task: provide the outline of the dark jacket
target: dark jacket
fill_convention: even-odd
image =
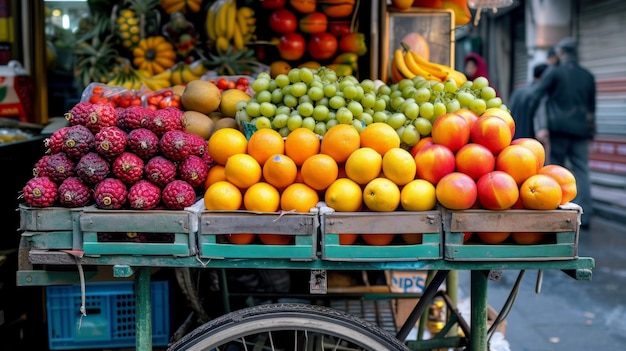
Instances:
[[[596,86],[594,77],[589,71],[579,65],[575,59],[568,58],[561,61],[559,65],[552,66],[543,74],[540,82],[535,85],[535,98],[539,99],[546,95],[545,112],[547,116],[548,130],[552,133],[559,133],[575,137],[592,138],[595,134]]]
[[[510,112],[515,121],[515,134],[512,139],[531,137],[535,138],[535,132],[534,119],[535,113],[539,104],[539,100],[535,98],[533,92],[535,88],[536,82],[532,82],[517,89],[512,93],[509,104]]]

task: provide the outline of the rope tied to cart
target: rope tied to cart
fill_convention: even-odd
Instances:
[[[75,261],[77,265],[79,275],[81,292],[81,301],[80,312],[81,314],[78,325],[78,330],[80,330],[82,323],[82,321],[83,317],[87,316],[86,309],[86,289],[84,273],[82,266],[79,260],[79,257],[75,256],[73,256]]]

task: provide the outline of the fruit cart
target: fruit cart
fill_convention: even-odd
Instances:
[[[243,339],[262,331],[272,337],[272,332],[304,330],[350,341],[364,349],[375,350],[427,349],[466,346],[472,350],[488,350],[488,281],[502,270],[561,270],[576,280],[589,281],[595,261],[591,258],[578,256],[577,248],[580,208],[575,205],[552,211],[515,210],[503,211],[476,210],[450,211],[442,208],[421,212],[365,213],[334,213],[321,208],[316,212],[301,214],[273,214],[242,211],[226,212],[205,211],[199,203],[182,211],[105,211],[87,207],[82,209],[20,207],[22,236],[17,281],[20,286],[54,285],[82,282],[83,290],[90,274],[82,269],[89,266],[111,267],[114,277],[125,278],[134,277],[136,320],[135,346],[137,350],[152,350],[154,333],[151,299],[155,299],[154,286],[151,282],[151,268],[180,268],[215,269],[226,268],[303,270],[311,272],[311,292],[319,294],[325,291],[325,272],[351,270],[428,270],[430,281],[414,309],[395,336],[356,317],[329,307],[287,303],[258,306],[219,317],[183,337],[172,350],[221,350],[225,340]],[[403,343],[417,320],[429,306],[441,285],[453,271],[471,271],[471,329],[457,313],[454,320],[466,335]],[[524,246],[507,244],[463,244],[463,231],[500,230],[539,231],[553,237],[541,244]],[[381,248],[357,244],[343,247],[338,244],[338,235],[356,230],[364,235],[389,231],[390,226],[399,233],[420,231],[425,233],[422,242]],[[176,233],[172,243],[99,243],[95,233],[126,232],[158,231]],[[224,233],[245,233],[255,228],[295,238],[291,245],[230,244],[217,239]]]

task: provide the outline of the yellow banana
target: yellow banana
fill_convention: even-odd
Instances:
[[[233,48],[236,50],[242,50],[245,46],[244,38],[240,30],[240,26],[235,26],[234,30],[233,43]]]
[[[393,60],[392,65],[395,65],[399,72],[406,78],[411,79],[413,78],[417,75],[411,71],[407,66],[404,58],[403,51],[402,49],[396,49],[394,52]]]
[[[442,69],[441,65],[427,60],[420,55],[416,52],[410,51],[411,54],[416,63],[422,68],[427,71],[439,78],[441,80],[445,79],[447,72]]]
[[[179,64],[172,70],[171,81],[171,85],[178,85],[183,84],[182,75],[181,76],[183,65],[184,64]]]
[[[185,64],[182,69],[181,72],[181,76],[183,83],[188,83],[191,81],[200,79],[200,76],[195,75],[190,68],[190,66]]]
[[[247,25],[252,26],[256,24],[256,18],[254,17],[248,17],[246,20],[246,24],[249,24]]]
[[[429,80],[434,80],[441,81],[440,77],[435,76],[426,70],[416,63],[413,56],[409,50],[404,55],[405,62],[410,71],[416,75],[421,76]]]
[[[237,12],[237,19],[236,24],[239,29],[240,34],[243,36],[248,33],[250,28],[247,24],[245,15],[245,11],[241,11],[243,10],[243,8],[239,8]]]
[[[218,24],[217,26],[219,12],[222,1],[214,1],[207,12],[207,16],[205,25],[206,27],[207,35],[209,39],[215,41],[217,38]]]
[[[227,26],[228,14],[230,3],[226,1],[221,1],[221,5],[217,14],[216,32],[219,37],[226,37],[227,31]]]
[[[228,7],[228,11],[226,17],[226,38],[230,40],[231,39],[233,38],[234,34],[235,27],[237,26],[236,19],[237,21],[237,10],[236,3],[232,0],[227,1],[230,3]]]
[[[217,52],[222,54],[227,52],[230,45],[228,40],[224,37],[222,36],[218,36],[216,43],[216,46]]]
[[[239,13],[245,18],[249,18],[254,16],[255,15],[255,11],[251,7],[245,6],[241,6],[243,7],[238,8],[238,13]]]
[[[446,79],[453,79],[458,87],[459,87],[464,84],[467,80],[467,78],[464,73],[461,72],[456,70],[451,69],[448,73]]]
[[[171,69],[167,69],[158,74],[153,76],[152,78],[158,80],[164,80],[171,81],[172,71]]]
[[[206,73],[207,73],[208,69],[204,66],[204,64],[202,60],[196,60],[189,65],[189,68],[194,75],[200,77]]]

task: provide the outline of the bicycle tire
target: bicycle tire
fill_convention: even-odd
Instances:
[[[167,351],[201,351],[226,350],[229,342],[248,342],[247,337],[253,337],[263,334],[271,334],[275,332],[302,332],[308,340],[309,334],[332,338],[337,342],[342,341],[342,348],[334,348],[338,350],[390,351],[408,351],[407,346],[390,333],[371,323],[352,315],[325,306],[311,305],[296,303],[274,303],[246,308],[226,314],[200,326],[169,347]],[[294,350],[288,351],[301,351],[299,347],[294,344]],[[355,348],[344,348],[344,345],[348,345]]]

